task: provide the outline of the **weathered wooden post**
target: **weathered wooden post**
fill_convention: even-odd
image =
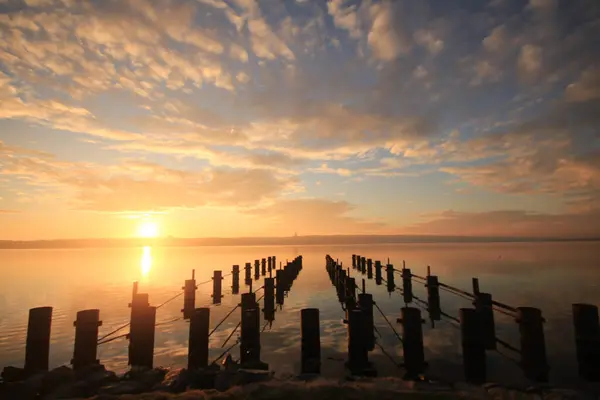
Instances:
[[[478,278],[474,277],[472,279],[473,294],[476,296],[480,291],[479,286],[479,282]]]
[[[223,296],[222,295],[222,271],[216,270],[213,273],[213,292],[212,296],[213,300],[213,304],[220,304]]]
[[[368,349],[367,342],[364,335],[365,331],[363,324],[364,322],[364,315],[362,311],[358,309],[347,311],[348,337],[348,360],[346,365],[353,375],[376,375],[376,371],[373,370],[368,359]]]
[[[394,270],[393,265],[388,263],[386,267],[386,269],[387,291],[390,293],[394,292],[396,285],[395,287],[394,276]]]
[[[381,285],[382,283],[382,266],[380,261],[375,261],[375,279],[376,285]]]
[[[370,351],[374,349],[375,342],[374,327],[373,305],[374,303],[372,295],[367,293],[362,293],[358,295],[358,305],[363,314],[363,321],[365,332],[365,338],[368,350]]]
[[[50,337],[53,307],[37,307],[29,310],[29,314],[25,354],[25,370],[27,374],[34,374],[38,372],[48,371],[49,361]]]
[[[478,384],[486,382],[486,362],[485,345],[481,331],[481,322],[480,317],[475,309],[465,308],[461,308],[459,312],[461,329],[461,337],[463,353],[463,362],[465,378],[467,382]]]
[[[367,262],[367,277],[368,279],[372,279],[373,275],[373,263],[372,259],[368,259]]]
[[[403,329],[402,342],[403,348],[404,366],[407,372],[407,378],[414,379],[424,372],[427,365],[425,361],[424,355],[423,334],[422,325],[425,321],[421,318],[420,309],[411,307],[403,307],[401,310],[401,317],[397,321],[401,324]]]
[[[403,290],[403,300],[405,304],[409,304],[413,301],[412,282],[412,275],[411,270],[407,268],[403,268],[402,270]]]
[[[251,272],[251,263],[245,263],[245,283],[246,285],[250,285],[252,283]]]
[[[275,306],[275,278],[265,278],[264,283],[265,296],[264,299],[264,310],[262,311],[269,310],[267,311],[274,310]]]
[[[193,370],[208,367],[209,345],[210,308],[196,308],[190,319],[188,358],[188,370]]]
[[[132,315],[130,324],[129,345],[129,365],[142,367],[153,368],[153,358],[155,333],[156,307],[146,306],[141,305],[132,307]]]
[[[276,303],[279,305],[283,305],[284,303],[284,277],[283,278],[284,271],[280,269],[276,271],[276,276],[275,280],[276,288],[275,286],[276,292]]]
[[[255,280],[258,280],[260,276],[260,260],[255,260],[254,265],[254,274]]]
[[[240,269],[239,265],[233,265],[232,270],[232,294],[238,294],[239,292],[239,277]]]
[[[346,292],[346,298],[350,297],[356,299],[356,285],[355,278],[349,277],[347,277],[345,286]]]
[[[99,318],[99,309],[91,309],[77,312],[76,321],[72,322],[75,328],[75,337],[73,357],[71,361],[74,370],[77,370],[100,363],[97,359],[98,334],[98,330],[102,323]]]
[[[319,374],[321,369],[321,352],[320,337],[319,310],[316,308],[307,308],[301,310],[301,374]]]
[[[494,319],[494,313],[492,305],[492,296],[488,293],[478,292],[473,303],[478,314],[479,314],[479,318],[482,325],[482,332],[485,348],[487,350],[496,350],[495,322]]]
[[[366,259],[365,257],[361,257],[361,273],[364,274],[366,273]]]
[[[356,257],[358,257],[354,254],[352,254],[352,268],[355,269],[356,267]]]
[[[255,293],[242,294],[241,303],[241,330],[240,357],[240,361],[242,365],[250,363],[255,363],[260,362],[260,335],[259,318],[258,305],[256,302],[256,298]]]
[[[521,365],[527,378],[539,382],[547,382],[549,367],[547,361],[543,324],[545,321],[542,317],[541,310],[533,307],[518,307],[516,321],[519,325],[521,358]]]
[[[266,259],[264,258],[262,258],[261,263],[261,275],[264,276],[266,275]]]
[[[272,256],[272,269],[275,270],[277,269],[276,258],[276,256]]]
[[[271,276],[272,264],[272,257],[270,256],[268,256],[267,261],[267,269],[269,273],[270,277]]]
[[[574,332],[579,373],[580,377],[586,380],[594,382],[600,381],[600,332],[598,307],[590,304],[579,304],[572,304]]]
[[[192,270],[192,279],[188,280],[185,280],[184,286],[182,288],[184,291],[184,305],[182,311],[185,319],[189,319],[193,313],[195,309],[196,286],[195,275],[195,270]]]
[[[437,276],[430,275],[430,267],[428,267],[428,274],[426,278],[426,283],[428,302],[428,309],[431,321],[439,321],[441,318],[440,297],[439,294],[439,282]]]

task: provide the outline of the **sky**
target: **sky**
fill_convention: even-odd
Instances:
[[[154,225],[162,235],[185,237],[281,236],[320,234],[414,234],[520,236],[600,236],[600,3],[596,0],[385,1],[311,0],[0,0],[0,239],[29,239],[130,237]]]

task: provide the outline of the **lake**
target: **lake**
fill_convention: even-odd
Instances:
[[[570,386],[578,383],[572,327],[571,304],[579,302],[600,304],[600,244],[596,242],[558,242],[550,243],[408,244],[355,246],[241,247],[157,247],[94,249],[0,250],[0,366],[23,366],[28,310],[33,307],[54,306],[50,356],[51,367],[68,364],[72,356],[74,335],[73,323],[77,311],[98,307],[103,323],[99,331],[101,336],[129,321],[132,282],[139,281],[139,291],[149,293],[151,305],[157,305],[179,293],[184,282],[195,268],[197,283],[210,280],[213,270],[218,269],[229,275],[233,263],[241,266],[240,293],[248,291],[243,281],[243,265],[258,259],[276,256],[278,263],[302,254],[304,266],[287,297],[282,310],[277,311],[272,327],[267,327],[261,337],[263,361],[279,374],[297,374],[300,364],[300,309],[308,307],[320,308],[323,376],[342,377],[347,352],[346,329],[342,322],[344,314],[325,269],[325,255],[329,254],[350,268],[352,253],[384,262],[389,258],[396,268],[401,268],[403,259],[414,274],[425,275],[428,264],[442,282],[470,291],[472,277],[479,277],[481,290],[492,293],[495,300],[514,306],[531,306],[541,308],[546,319],[545,330],[551,382]],[[423,326],[429,374],[441,380],[462,380],[460,333],[452,321],[440,321],[432,328],[428,322]],[[179,319],[184,298],[180,297],[157,310],[154,366],[182,367],[187,364],[188,323]],[[488,352],[488,380],[509,384],[526,384],[519,369],[514,363],[515,355],[499,347],[499,352]],[[366,289],[400,332],[400,326],[395,322],[403,305],[400,293],[387,294],[385,285],[377,286],[373,280],[367,280]],[[100,346],[99,359],[110,369],[120,372],[127,371],[127,340],[123,338]],[[402,346],[382,317],[375,311],[375,324],[382,337],[377,340],[397,364],[401,362]],[[224,298],[221,305],[211,307],[211,326],[216,325],[239,301],[239,295],[231,295],[231,276],[223,281]],[[502,340],[518,346],[518,327],[510,317],[496,313],[496,333]],[[211,339],[210,359],[222,353],[222,344],[239,321],[239,312],[235,312]],[[402,374],[391,360],[377,348],[368,355],[381,376]],[[457,317],[459,308],[471,306],[469,301],[441,291],[441,305],[444,312]],[[196,297],[197,308],[211,303],[212,284],[199,285]],[[424,286],[414,283],[414,295],[426,299]],[[235,359],[240,355],[238,347],[232,350]],[[262,277],[253,287],[262,286]]]

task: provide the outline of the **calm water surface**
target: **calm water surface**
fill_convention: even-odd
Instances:
[[[179,293],[184,281],[195,268],[197,282],[209,281],[213,270],[219,269],[228,275],[234,263],[242,266],[241,292],[248,291],[243,284],[243,263],[275,255],[280,262],[303,254],[304,267],[285,300],[284,308],[276,313],[275,322],[261,336],[262,358],[277,373],[286,374],[299,372],[300,333],[299,316],[301,308],[316,307],[320,309],[323,364],[323,375],[341,377],[347,349],[345,328],[341,321],[344,315],[324,267],[325,255],[330,254],[350,267],[353,253],[384,262],[388,258],[399,269],[404,261],[416,275],[425,275],[427,264],[442,282],[469,290],[472,276],[479,276],[482,291],[491,292],[496,300],[515,306],[541,307],[547,320],[545,328],[552,383],[570,385],[578,383],[571,322],[571,304],[578,302],[600,304],[600,243],[454,244],[419,244],[352,246],[145,248],[61,250],[0,250],[0,367],[23,364],[28,308],[42,306],[54,306],[50,360],[52,367],[68,363],[72,356],[74,335],[73,323],[77,310],[100,308],[102,323],[100,336],[128,322],[132,281],[140,281],[140,291],[149,293],[151,305],[157,305]],[[454,380],[462,378],[461,354],[459,330],[449,321],[442,321],[433,328],[427,323],[424,327],[426,358],[430,365],[429,373],[441,379]],[[157,311],[157,331],[155,345],[155,366],[184,367],[187,362],[188,324],[181,320],[170,322],[181,315],[182,301],[181,297]],[[512,359],[515,355],[501,348],[499,352],[488,352],[489,380],[512,384],[524,384],[522,374]],[[99,358],[109,368],[121,372],[127,370],[127,339],[120,339],[99,347]],[[376,286],[374,280],[367,280],[367,290],[394,324],[402,305],[400,293],[388,294],[384,286]],[[375,322],[382,337],[378,340],[397,363],[401,362],[402,349],[388,325],[376,311]],[[518,345],[518,329],[512,318],[496,313],[497,336],[512,344]],[[224,279],[225,296],[221,305],[210,308],[213,327],[239,300],[239,295],[231,295],[229,278]],[[221,345],[240,319],[236,311],[211,339],[211,358],[223,352]],[[381,375],[398,375],[400,370],[377,348],[369,355]],[[442,310],[457,317],[459,308],[471,306],[468,301],[442,291]],[[197,306],[209,305],[212,286],[208,284],[198,287]],[[425,289],[415,284],[415,295],[426,299]],[[236,359],[240,351],[237,347],[233,351]],[[262,277],[255,287],[262,286]]]

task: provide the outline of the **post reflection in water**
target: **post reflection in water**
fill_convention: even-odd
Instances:
[[[151,269],[152,265],[152,256],[151,252],[152,248],[149,246],[144,246],[142,255],[141,260],[141,273],[142,277],[147,278]]]

